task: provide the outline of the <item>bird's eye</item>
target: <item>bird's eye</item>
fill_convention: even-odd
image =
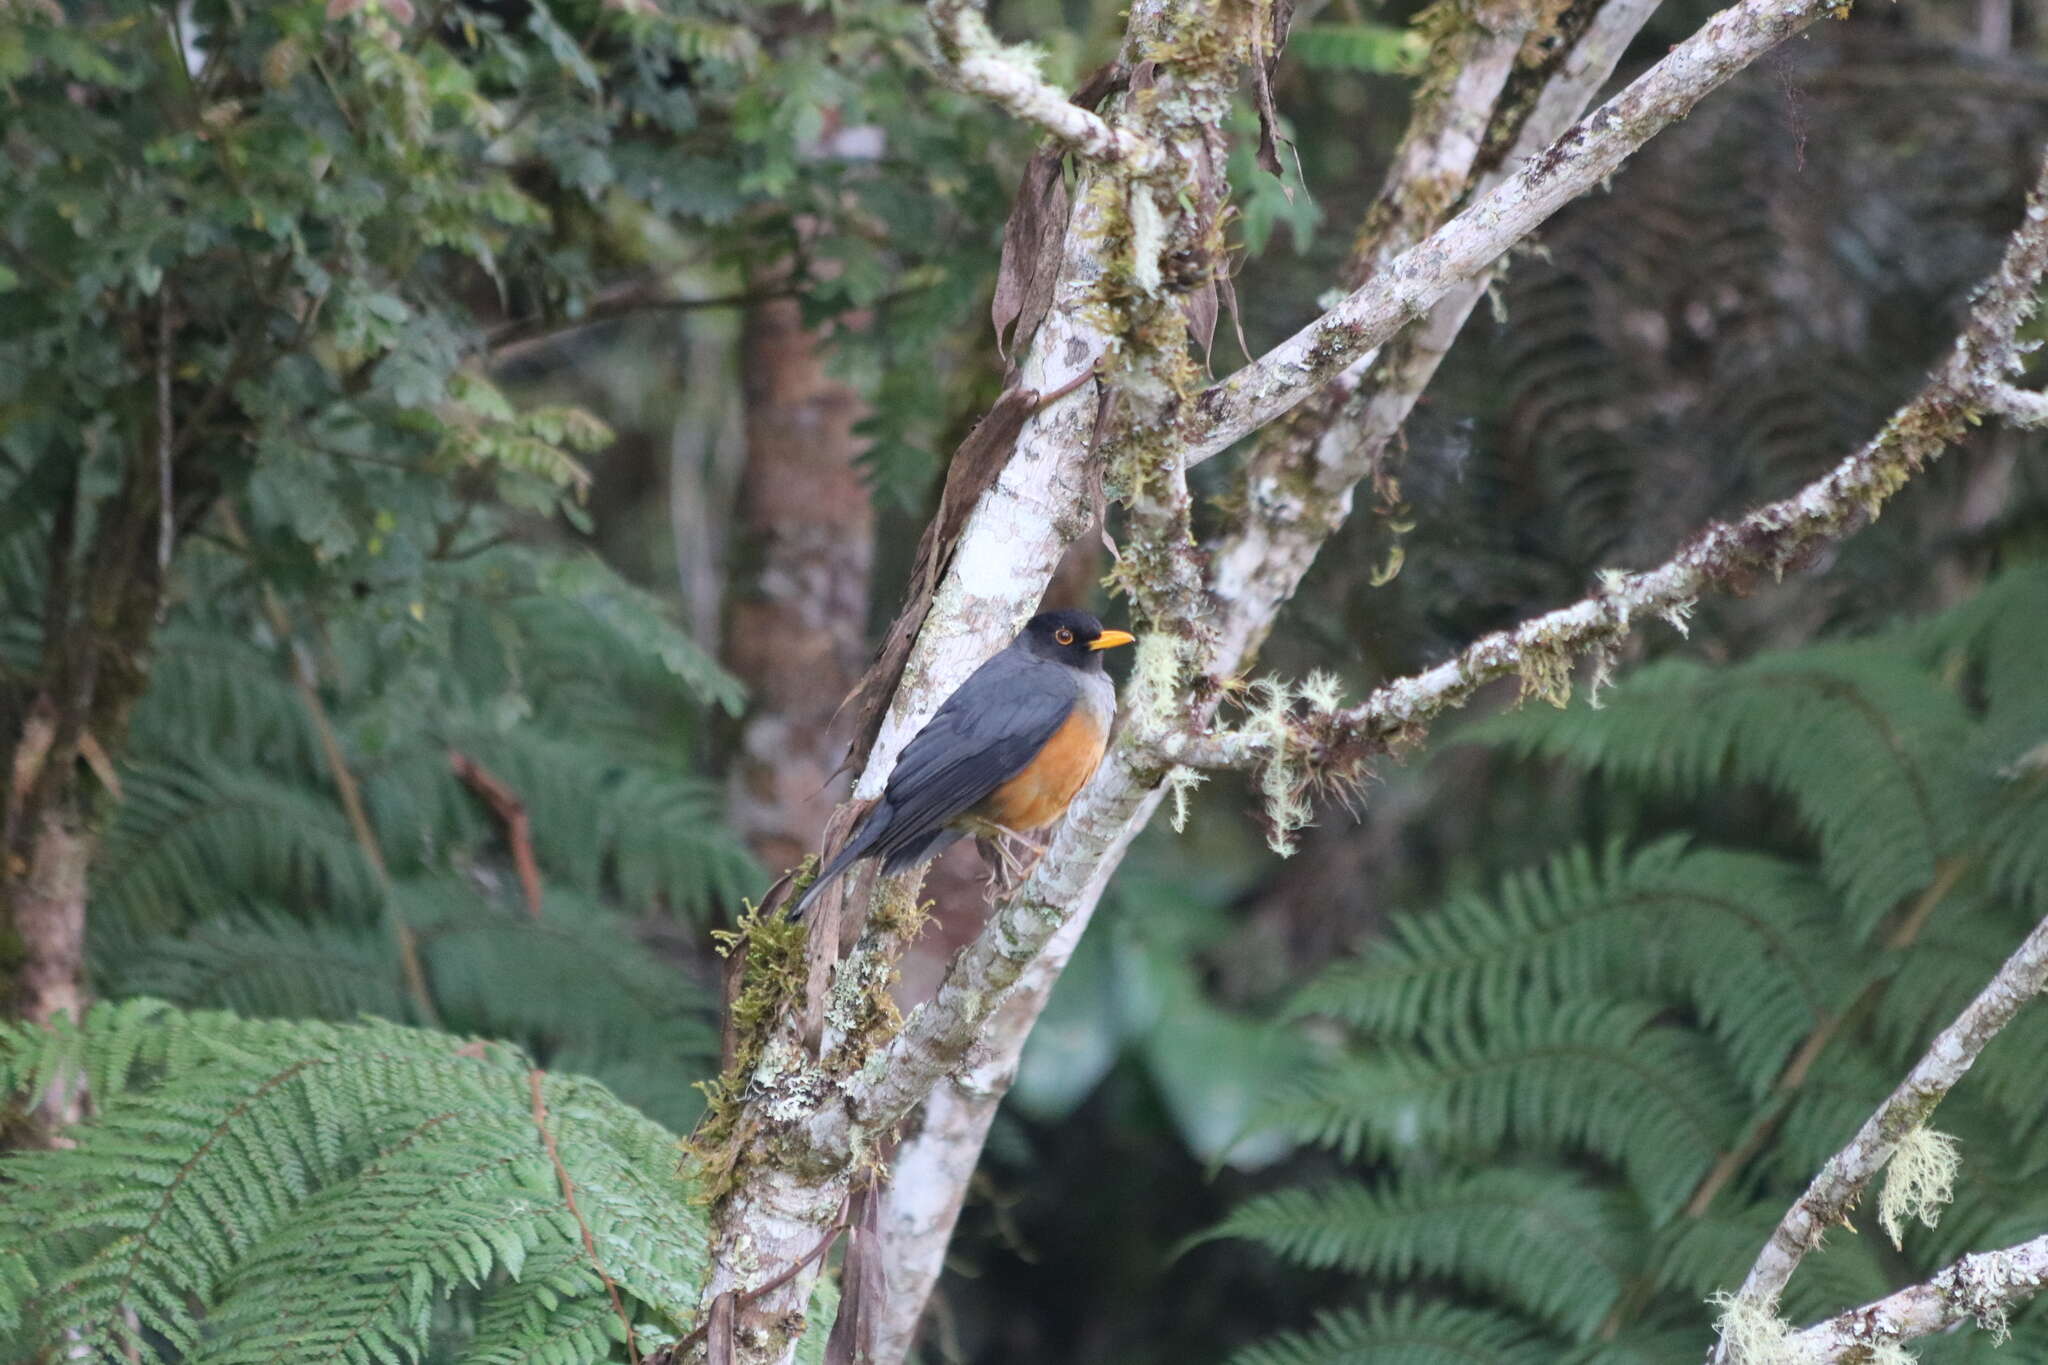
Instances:
[[[1071,645],[1075,638],[1073,630],[1062,627],[1055,631],[1056,642],[1063,646]]]

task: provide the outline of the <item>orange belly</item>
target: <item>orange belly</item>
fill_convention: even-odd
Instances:
[[[1106,748],[1106,731],[1079,706],[1041,750],[1038,756],[1021,772],[999,787],[972,810],[974,816],[1014,832],[1039,829],[1056,821],[1096,770]]]

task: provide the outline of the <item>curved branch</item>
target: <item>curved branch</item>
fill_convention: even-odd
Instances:
[[[1114,127],[1094,112],[1070,102],[1067,94],[1038,75],[1031,52],[1002,45],[989,29],[976,0],[928,0],[927,15],[945,71],[959,88],[982,98],[1044,132],[1076,154],[1098,162],[1119,164],[1132,173],[1143,174],[1159,167],[1160,151],[1140,136]]]
[[[1900,1343],[1942,1332],[1969,1319],[1997,1334],[2008,1311],[2048,1287],[2048,1233],[2024,1243],[1962,1257],[1930,1279],[1791,1335],[1786,1343],[1798,1360],[1823,1363],[1869,1361],[1879,1346]]]
[[[1791,498],[1761,506],[1736,522],[1710,525],[1663,565],[1645,572],[1607,574],[1599,592],[1512,629],[1483,637],[1442,665],[1381,687],[1359,705],[1309,720],[1307,765],[1335,775],[1394,743],[1414,740],[1433,717],[1462,703],[1485,684],[1518,673],[1533,683],[1560,670],[1572,657],[1614,649],[1637,621],[1658,615],[1678,626],[1701,594],[1807,565],[1822,548],[1860,529],[1921,469],[1964,435],[1983,413],[2000,411],[2010,387],[2005,377],[2020,367],[2016,331],[2038,308],[2037,290],[2048,271],[2048,163],[2044,165],[1999,267],[1979,290],[1969,323],[1933,379],[1868,442]],[[1162,735],[1155,750],[1159,760],[1209,768],[1256,767],[1274,757],[1272,734],[1238,732]]]
[[[1292,337],[1195,398],[1189,431],[1187,463],[1199,463],[1288,411],[1435,304],[1459,282],[1481,271],[1571,200],[1598,184],[1652,136],[1690,111],[1703,97],[1771,48],[1842,7],[1842,0],[1745,0],[1721,12],[1606,104],[1565,132],[1549,149]]]
[[[1738,1302],[1774,1304],[1804,1255],[1819,1246],[1826,1229],[1843,1222],[1870,1180],[1882,1169],[1906,1134],[1919,1127],[1953,1086],[1967,1073],[1985,1046],[2048,982],[2048,919],[2042,921],[1965,1010],[1939,1034],[1899,1087],[1871,1115],[1848,1145],[1831,1158],[1779,1223],[1737,1293]],[[1725,1344],[1712,1359],[1726,1361]]]

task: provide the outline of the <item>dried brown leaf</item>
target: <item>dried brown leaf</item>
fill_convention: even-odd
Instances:
[[[1047,146],[1032,156],[1025,169],[1005,231],[991,311],[998,351],[1007,360],[1014,326],[1014,344],[1020,351],[1025,348],[1049,309],[1058,276],[1069,206],[1064,174],[1064,155],[1058,147]]]

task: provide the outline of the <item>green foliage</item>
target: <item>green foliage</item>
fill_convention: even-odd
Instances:
[[[0,1211],[0,1332],[18,1348],[102,1361],[206,1362],[215,1365],[277,1360],[539,1362],[561,1365],[624,1359],[625,1318],[643,1355],[689,1330],[705,1268],[705,1216],[676,1170],[677,1138],[588,1080],[540,1070],[514,1048],[383,1024],[265,1023],[140,1000],[94,1007],[83,1024],[0,1029],[0,1096],[31,1096],[84,1075],[97,1110],[69,1150],[17,1153],[0,1165],[11,1195]]]
[[[1574,849],[1426,914],[1400,915],[1358,960],[1338,964],[1300,991],[1289,1013],[1318,1032],[1340,1026],[1344,1042],[1275,1096],[1263,1118],[1362,1167],[1356,1180],[1277,1189],[1243,1204],[1209,1236],[1246,1238],[1303,1267],[1349,1271],[1381,1293],[1456,1295],[1391,1300],[1411,1313],[1447,1313],[1430,1360],[1513,1358],[1519,1342],[1547,1361],[1695,1360],[1711,1338],[1706,1296],[1737,1283],[1786,1206],[1994,971],[2048,904],[2040,747],[2048,736],[2040,621],[2048,618],[2048,568],[2015,568],[1949,615],[1854,644],[1812,646],[1717,669],[1682,663],[1649,667],[1605,695],[1602,710],[1528,708],[1466,730],[1465,739],[1592,772],[1622,799],[1705,827],[1705,812],[1746,801],[1775,834],[1764,848],[1719,845],[1698,829]],[[2048,1043],[2048,1014],[2022,1014],[1933,1117],[1961,1145],[1962,1173],[1936,1228],[1911,1227],[1896,1258],[1874,1226],[1807,1259],[1782,1308],[1795,1321],[1826,1316],[1922,1279],[1963,1253],[2023,1241],[2048,1224],[2038,1060]],[[1381,1359],[1384,1306],[1242,1352],[1245,1365]],[[1996,1360],[1988,1333],[1930,1343],[1923,1360]],[[2048,1311],[2016,1316],[2012,1352],[2048,1351]]]
[[[1342,23],[1323,22],[1295,28],[1288,37],[1287,55],[1310,70],[1375,73],[1414,72],[1426,52],[1426,41],[1418,31],[1386,25],[1360,22]]]

